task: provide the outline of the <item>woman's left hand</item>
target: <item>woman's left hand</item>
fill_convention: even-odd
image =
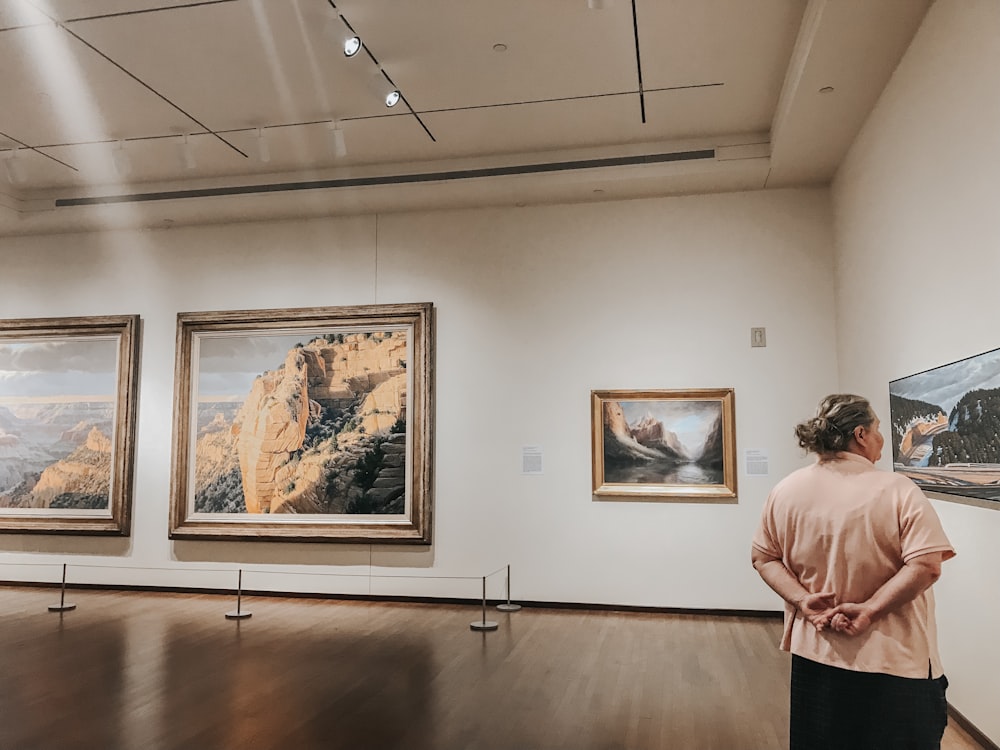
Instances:
[[[828,627],[836,604],[836,598],[834,592],[821,592],[807,595],[798,601],[796,605],[798,609],[808,621],[821,631]]]

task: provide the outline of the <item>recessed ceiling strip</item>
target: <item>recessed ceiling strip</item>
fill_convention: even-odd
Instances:
[[[336,188],[347,188],[451,181],[482,178],[563,172],[578,170],[715,159],[715,148],[701,150],[547,163],[425,173],[348,178],[298,182],[223,187],[57,199],[55,207],[86,206],[258,194]]]

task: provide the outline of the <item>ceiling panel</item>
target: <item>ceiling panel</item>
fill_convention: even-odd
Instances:
[[[644,88],[660,88],[686,84],[724,82],[732,89],[738,86],[752,86],[757,94],[767,93],[776,101],[807,3],[802,0],[754,0],[750,2],[727,0],[636,0]]]
[[[0,101],[5,102],[0,112],[0,130],[30,145],[55,144],[184,131],[193,127],[186,118],[96,54],[56,27],[49,25],[0,32],[0,70],[3,74],[0,84]]]
[[[0,30],[9,29],[29,25],[49,23],[49,19],[40,11],[23,0],[0,0]],[[0,45],[5,44],[5,39],[0,36]]]
[[[74,31],[214,130],[380,114],[386,108],[373,87],[378,69],[365,58],[346,59],[328,31],[329,24],[341,25],[324,2],[254,2],[245,0],[230,3],[194,6],[162,13],[132,15],[71,24]]]
[[[226,221],[286,215],[526,202],[552,202],[761,187],[768,172],[774,185],[828,182],[923,16],[929,0],[605,0],[605,10],[589,10],[587,0],[168,0],[0,0],[0,161],[9,160],[19,139],[74,167],[23,149],[15,155],[22,179],[11,183],[0,168],[0,233],[118,220]],[[647,165],[544,176],[469,180],[166,202],[165,207],[124,210],[54,208],[53,198],[239,186],[602,158],[740,144],[761,144],[741,164],[650,170]],[[366,53],[347,60],[341,50],[346,27],[339,13],[349,20],[418,113],[384,107],[378,88],[386,83],[377,65]],[[633,7],[641,54],[646,121],[641,117]],[[328,124],[340,121],[348,153],[338,156]],[[180,144],[187,132],[196,166],[184,166]],[[131,164],[126,176],[115,170],[120,148]],[[232,144],[201,131],[196,119]],[[837,89],[832,95],[817,94],[827,84]],[[5,24],[37,24],[3,31]]]
[[[60,20],[65,21],[82,18],[87,18],[117,14],[148,12],[159,12],[163,10],[192,4],[200,0],[87,0],[83,3],[79,0],[30,0],[40,4]],[[211,2],[242,2],[242,0],[207,0]],[[18,0],[26,3],[28,0]]]
[[[638,90],[631,12],[628,2],[619,2],[602,11],[589,11],[586,0],[462,0],[424,0],[420,2],[399,2],[395,0],[341,0],[336,5],[369,46],[418,111],[613,93]],[[496,44],[506,45],[506,51],[493,51]]]
[[[734,91],[728,86],[723,86],[645,93],[647,128],[655,137],[672,139],[752,132],[768,132],[773,110],[765,105],[759,98],[748,95],[743,91]]]
[[[425,114],[425,120],[445,150],[458,156],[511,154],[606,145],[650,140],[640,121],[638,96],[626,96],[576,100],[565,102],[455,111]]]

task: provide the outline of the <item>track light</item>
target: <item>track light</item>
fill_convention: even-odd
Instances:
[[[403,98],[400,90],[384,71],[381,67],[373,67],[367,81],[367,86],[373,95],[378,97],[386,107],[391,108],[397,105]]]
[[[184,134],[179,149],[182,164],[185,169],[191,170],[195,169],[197,165],[193,147],[189,140],[188,134]]]
[[[363,44],[359,36],[353,35],[346,38],[344,41],[343,51],[345,56],[349,58],[354,57],[362,48]]]
[[[4,159],[4,169],[7,180],[11,185],[19,185],[25,182],[25,176],[23,168],[23,163],[18,154],[19,149],[14,149],[7,158]]]
[[[132,165],[130,155],[125,149],[123,140],[119,140],[112,152],[112,161],[115,172],[119,177],[124,178],[130,175],[132,170]]]
[[[261,128],[256,128],[256,148],[258,160],[262,163],[266,163],[270,161],[270,153],[269,144],[263,131]]]
[[[335,120],[331,120],[327,126],[330,132],[331,144],[334,155],[338,158],[346,157],[347,151],[344,133],[339,122]]]

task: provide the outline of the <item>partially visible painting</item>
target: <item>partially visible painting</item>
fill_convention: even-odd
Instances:
[[[190,538],[429,543],[431,531],[432,307],[427,304],[192,313],[178,315],[175,434],[171,519],[171,537]]]
[[[973,500],[978,504],[1000,509],[1000,348],[893,381],[889,384],[893,459],[894,470],[908,476],[924,489]]]
[[[637,499],[724,499],[736,497],[736,468],[733,389],[702,389],[698,390],[613,390],[592,392],[593,493],[599,497],[623,497]]]
[[[130,534],[138,354],[138,316],[0,320],[0,533]]]

